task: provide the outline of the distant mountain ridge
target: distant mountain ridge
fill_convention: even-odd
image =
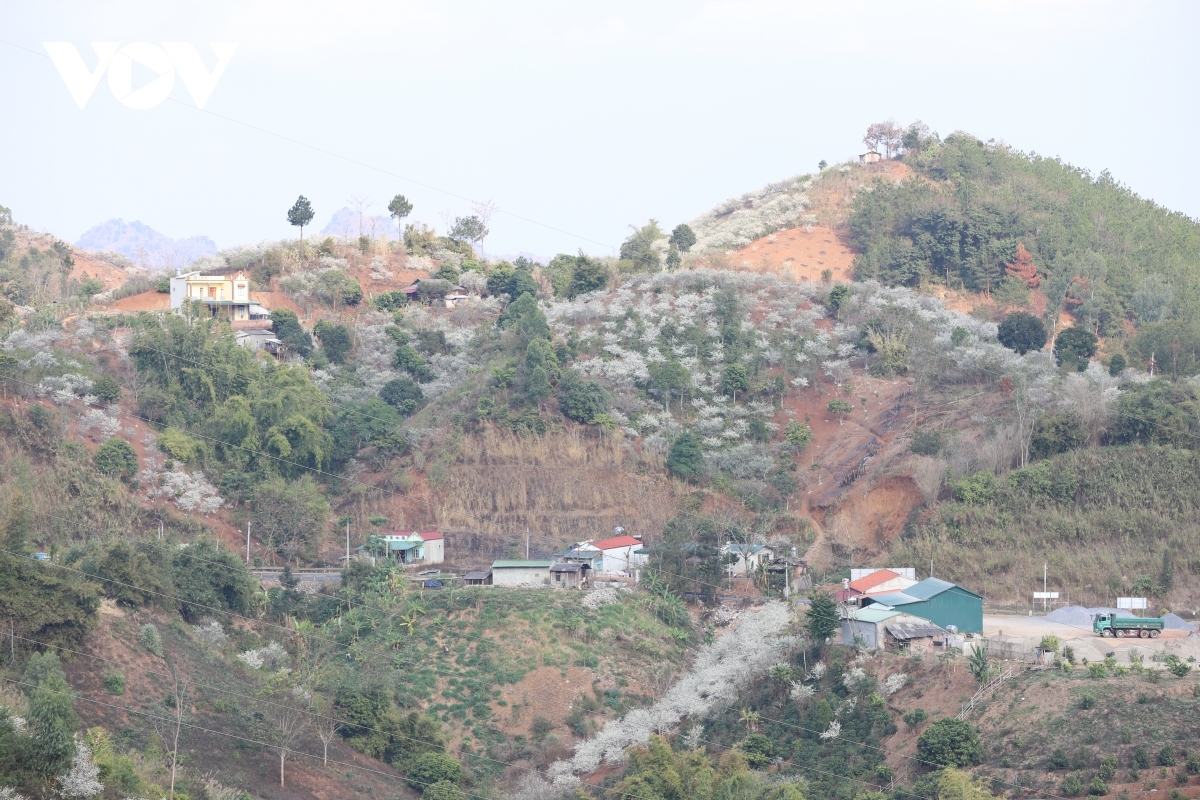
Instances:
[[[141,221],[126,222],[122,219],[111,219],[84,232],[74,246],[88,250],[116,252],[128,257],[137,266],[150,269],[184,266],[200,258],[217,254],[217,244],[208,237],[201,235],[178,239],[173,239],[155,230]]]

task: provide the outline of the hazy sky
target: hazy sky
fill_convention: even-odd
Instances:
[[[352,193],[372,197],[378,214],[398,191],[417,205],[412,218],[443,228],[439,213],[469,214],[468,198],[492,201],[504,211],[492,221],[488,252],[611,252],[633,224],[653,217],[672,227],[730,196],[861,153],[861,133],[872,121],[922,119],[943,136],[957,128],[1114,175],[1144,197],[1200,217],[1200,162],[1188,144],[1197,129],[1196,75],[1200,74],[1200,4],[1192,2],[920,2],[901,4],[751,0],[744,2],[326,2],[267,0],[183,2],[0,2],[0,103],[0,204],[11,207],[17,220],[72,241],[92,225],[114,217],[140,220],[173,237],[207,234],[222,247],[295,234],[284,213],[301,192],[314,202],[318,230]],[[238,42],[238,48],[202,112],[178,78],[169,101],[143,111],[120,104],[104,78],[81,111],[42,46],[47,41],[74,42],[88,69],[97,63],[90,42],[192,42],[209,69],[217,61],[209,42]],[[131,83],[141,86],[156,75],[135,64]],[[254,126],[335,154],[322,153],[246,126]]]

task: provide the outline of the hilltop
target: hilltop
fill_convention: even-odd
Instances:
[[[543,263],[481,259],[471,241],[409,224],[398,241],[337,234],[227,249],[192,263],[204,274],[249,275],[252,301],[267,306],[284,350],[277,356],[239,346],[232,327],[199,306],[170,315],[162,273],[31,232],[6,217],[0,229],[0,325],[0,507],[5,541],[0,616],[14,619],[12,680],[55,683],[58,669],[35,650],[66,655],[65,685],[80,693],[75,721],[95,728],[93,750],[130,793],[163,789],[167,739],[134,711],[175,707],[175,674],[193,686],[186,792],[220,797],[214,768],[258,797],[424,791],[415,762],[426,751],[450,755],[471,791],[550,791],[525,774],[542,767],[560,790],[573,785],[561,762],[606,788],[639,778],[636,758],[622,773],[599,756],[680,726],[679,697],[692,697],[699,671],[754,657],[705,709],[711,756],[733,747],[754,766],[800,771],[846,765],[848,779],[920,795],[916,774],[893,784],[902,763],[820,738],[769,729],[782,749],[756,760],[753,707],[823,731],[836,717],[870,746],[911,752],[920,721],[898,728],[923,689],[876,690],[901,671],[933,692],[971,694],[973,678],[954,666],[876,661],[797,640],[803,621],[769,603],[726,632],[717,594],[778,595],[765,573],[729,586],[719,548],[730,540],[798,550],[818,582],[862,565],[910,565],[977,589],[992,607],[1024,607],[1047,562],[1054,586],[1084,605],[1106,605],[1114,594],[1146,595],[1154,606],[1194,617],[1200,578],[1196,442],[1200,432],[1194,222],[1151,204],[1111,180],[959,133],[941,140],[914,125],[898,158],[830,166],[735,198],[667,232],[653,219],[630,235],[616,259],[561,254]],[[373,549],[388,529],[436,529],[446,534],[448,570],[479,568],[502,556],[545,556],[618,527],[640,536],[651,557],[637,591],[580,594],[547,590],[432,590],[398,565],[353,563],[339,584],[308,594],[286,580],[258,584],[247,567],[338,566],[347,544]],[[337,769],[294,760],[295,792],[272,788],[283,721],[272,709],[298,701],[350,725],[329,741]],[[1048,788],[1058,779],[1036,773],[1056,749],[1096,746],[1049,733],[982,754],[988,776]],[[1023,679],[1020,696],[1065,713],[1082,677]],[[994,703],[977,719],[994,750],[1018,720]],[[33,714],[34,697],[14,691],[0,698],[14,716]],[[809,791],[847,794],[848,784],[809,777]],[[1065,759],[1072,770],[1100,769],[1098,751]],[[626,721],[571,754],[572,747],[627,711]],[[726,636],[761,644],[723,655]],[[231,763],[219,734],[241,737]],[[1152,702],[1191,703],[1180,688]],[[729,753],[720,780],[743,774]],[[1186,736],[1186,714],[1162,724]],[[831,669],[810,678],[810,657]],[[1104,680],[1142,680],[1110,669]]]

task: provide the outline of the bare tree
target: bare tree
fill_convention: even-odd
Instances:
[[[184,698],[186,691],[186,684],[180,682],[176,675],[176,690],[175,694],[176,706],[176,711],[174,719],[174,729],[172,743],[172,750],[170,792],[169,797],[173,800],[176,775],[178,744],[184,711]]]
[[[358,216],[359,230],[358,232],[360,237],[363,235],[363,221],[364,215],[369,208],[374,205],[374,200],[365,195],[352,194],[349,198],[348,202],[353,210],[355,210]]]
[[[314,723],[317,734],[323,745],[323,765],[327,765],[328,746],[333,740],[341,726],[341,722],[332,716],[332,710],[327,700],[319,702],[314,714]]]
[[[1016,435],[1019,441],[1020,455],[1020,468],[1027,467],[1029,463],[1031,442],[1034,432],[1039,411],[1027,388],[1023,385],[1019,385],[1013,392],[1011,399],[1015,413]]]
[[[904,130],[897,125],[892,118],[884,122],[874,123],[869,126],[863,140],[864,144],[877,152],[881,146],[884,150],[887,158],[891,158],[893,154],[899,151],[903,144]]]
[[[293,752],[293,746],[300,738],[308,727],[308,716],[306,712],[288,705],[286,698],[277,705],[272,720],[274,724],[273,737],[274,747],[278,751],[280,760],[280,788],[285,787],[285,763],[287,759]]]
[[[490,198],[488,200],[473,202],[472,207],[475,216],[479,218],[483,224],[483,236],[479,239],[480,252],[480,256],[483,257],[483,241],[490,232],[488,228],[490,221],[499,210]]]
[[[175,713],[170,717],[162,717],[155,714],[147,715],[164,748],[170,740],[171,746],[171,776],[169,797],[173,800],[177,762],[178,744],[185,708],[186,682],[181,681],[172,666],[172,671],[175,683]]]
[[[913,472],[913,479],[922,493],[927,505],[932,506],[938,498],[945,477],[947,464],[941,459],[925,456],[917,457]]]

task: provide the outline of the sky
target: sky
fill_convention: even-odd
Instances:
[[[919,2],[904,4],[746,0],[735,2],[469,2],[465,0],[314,0],[0,2],[0,204],[12,208],[16,220],[70,241],[108,218],[139,220],[173,238],[208,235],[221,247],[295,236],[285,214],[300,193],[312,200],[317,231],[354,196],[372,201],[367,213],[385,214],[388,199],[403,192],[416,206],[410,219],[438,227],[487,200],[497,207],[484,248],[491,253],[613,252],[634,225],[654,217],[669,229],[725,199],[863,152],[862,133],[871,122],[923,120],[943,136],[957,129],[1113,175],[1142,196],[1200,218],[1200,165],[1187,146],[1200,120],[1193,82],[1200,71],[1200,4],[1193,2]],[[236,51],[200,110],[177,62],[169,99],[144,110],[120,102],[122,58],[134,88],[155,79],[138,47],[116,57],[81,110],[47,53],[44,42],[72,42],[88,70],[98,63],[91,42],[148,43],[161,54],[164,42],[191,43],[209,71],[218,62],[211,42],[237,43]]]

